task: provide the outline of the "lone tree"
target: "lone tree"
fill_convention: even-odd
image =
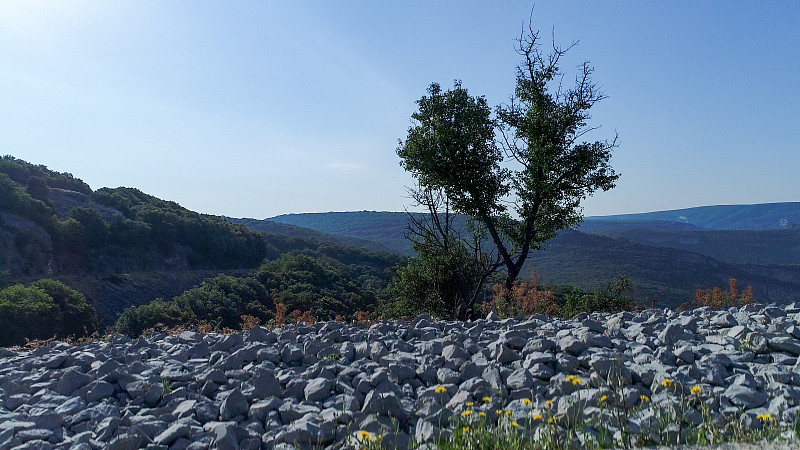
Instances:
[[[419,109],[412,117],[414,123],[397,150],[402,166],[416,178],[421,188],[442,191],[456,212],[468,215],[483,225],[494,246],[493,254],[506,273],[505,288],[511,290],[531,250],[539,248],[559,230],[576,226],[583,220],[580,202],[599,190],[605,191],[613,188],[618,177],[609,163],[612,151],[617,145],[616,134],[612,140],[584,141],[583,136],[597,128],[588,125],[589,110],[605,96],[591,79],[593,68],[586,61],[580,66],[573,85],[566,88],[559,66],[560,59],[574,44],[564,49],[553,44],[550,52],[543,52],[539,34],[529,25],[518,38],[517,50],[523,59],[517,67],[516,88],[509,104],[498,106],[494,119],[483,97],[471,97],[458,81],[452,90],[443,92],[438,84],[431,84],[426,95],[418,101]]]

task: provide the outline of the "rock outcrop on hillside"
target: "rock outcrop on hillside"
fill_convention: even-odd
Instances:
[[[679,313],[667,310],[582,315],[570,320],[548,320],[544,317],[500,320],[494,317],[472,322],[434,322],[422,315],[411,322],[380,322],[369,327],[332,322],[293,326],[273,331],[258,327],[236,334],[204,334],[188,331],[175,335],[155,334],[146,338],[112,337],[110,341],[72,345],[56,342],[32,351],[0,349],[0,448],[161,448],[165,449],[236,448],[343,448],[357,443],[360,437],[381,436],[384,446],[406,448],[413,442],[428,443],[451,433],[454,419],[496,420],[498,411],[517,420],[520,433],[538,434],[543,427],[534,416],[544,414],[561,430],[572,426],[578,414],[615,431],[615,423],[608,411],[617,405],[635,410],[643,401],[665,408],[684,408],[687,422],[700,421],[698,409],[705,403],[713,415],[737,415],[745,427],[760,427],[759,415],[767,414],[791,424],[800,409],[800,307],[750,306],[718,311],[700,309]],[[635,432],[646,432],[654,420],[645,413],[631,416],[624,426]]]

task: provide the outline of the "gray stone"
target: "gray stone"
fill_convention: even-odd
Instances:
[[[57,441],[54,431],[52,430],[36,428],[31,428],[17,432],[15,438],[19,440],[24,443],[32,441],[45,441],[49,443],[52,443],[48,441]]]
[[[218,425],[214,429],[214,448],[222,450],[239,450],[239,441],[236,430],[237,426],[228,423]]]
[[[331,390],[333,384],[331,380],[324,378],[316,378],[308,382],[304,389],[305,399],[312,402],[322,402],[331,396]]]
[[[497,341],[489,345],[490,353],[491,358],[495,360],[501,364],[507,364],[521,359],[520,355],[515,351],[508,347],[501,341]]]
[[[175,407],[172,411],[173,416],[180,418],[190,417],[194,415],[194,407],[198,402],[195,400],[184,400]]]
[[[140,448],[143,446],[145,438],[140,434],[136,433],[123,433],[114,438],[108,443],[106,448],[109,450],[135,450]]]
[[[785,336],[777,336],[779,337],[768,338],[768,346],[775,351],[779,351],[786,352],[796,357],[800,355],[800,341],[791,337]]]
[[[102,381],[95,381],[89,385],[88,390],[85,395],[85,400],[90,403],[98,401],[111,396],[114,392],[114,386],[108,382]]]
[[[728,399],[734,405],[743,407],[746,409],[751,409],[759,407],[765,404],[768,399],[767,395],[751,387],[735,384],[728,387],[723,394],[723,397]]]
[[[533,377],[543,380],[548,380],[554,375],[554,371],[549,364],[540,363],[536,363],[529,368],[528,371]]]
[[[427,420],[420,418],[416,423],[415,427],[414,432],[415,441],[419,443],[439,441],[438,440],[440,432],[438,427],[431,422]]]
[[[295,443],[304,444],[324,445],[332,442],[335,436],[335,424],[328,422],[324,422],[319,424],[309,420],[299,420],[291,424],[286,431],[284,435],[285,442],[295,444]]]
[[[693,333],[683,326],[671,323],[670,322],[658,335],[659,341],[668,346],[672,346],[679,342],[686,341],[691,341],[693,338]]]
[[[573,336],[565,336],[558,341],[558,346],[561,351],[569,352],[574,355],[578,355],[588,348],[588,344],[584,341]]]
[[[69,395],[78,389],[89,384],[89,383],[93,381],[92,377],[81,372],[74,368],[69,368],[60,376],[55,390],[60,394],[65,395]]]
[[[308,414],[319,414],[321,410],[318,407],[310,405],[285,402],[278,409],[281,419],[284,424],[288,424]]]
[[[436,371],[437,380],[442,384],[456,384],[460,382],[461,377],[459,373],[451,369],[446,368],[442,368]]]
[[[186,438],[190,436],[191,430],[187,424],[181,423],[176,423],[171,426],[155,437],[153,441],[157,444],[166,445],[171,445],[181,438]]]
[[[244,416],[246,417],[249,407],[247,400],[239,389],[234,389],[225,397],[220,406],[220,417],[223,421],[232,419],[238,416]]]
[[[410,414],[404,408],[397,395],[392,392],[377,394],[373,391],[366,395],[362,409],[362,412],[392,417],[396,418],[402,422],[408,421]]]
[[[521,368],[511,373],[506,380],[506,384],[509,389],[514,390],[526,389],[528,390],[532,388],[534,383],[534,378],[532,374],[527,369]]]
[[[459,359],[470,359],[471,355],[462,348],[453,344],[451,344],[446,346],[442,349],[441,354],[446,360]]]

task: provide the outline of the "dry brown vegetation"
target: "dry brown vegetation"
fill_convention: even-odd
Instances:
[[[516,281],[511,289],[507,289],[503,284],[495,284],[492,289],[493,293],[492,300],[482,305],[484,314],[494,310],[501,317],[513,317],[521,315],[542,314],[553,316],[559,314],[559,305],[552,291],[544,288],[538,282],[539,276],[532,273],[530,281]]]
[[[753,289],[749,285],[745,290],[740,293],[737,288],[737,280],[734,278],[729,278],[729,291],[724,291],[718,287],[711,289],[703,290],[697,289],[696,296],[693,306],[697,307],[701,307],[705,306],[717,309],[734,306],[742,306],[752,303],[753,299]]]

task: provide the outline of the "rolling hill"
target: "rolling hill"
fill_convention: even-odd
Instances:
[[[574,285],[583,289],[597,288],[622,273],[631,278],[636,297],[645,302],[657,299],[665,306],[676,306],[693,299],[695,290],[727,285],[728,278],[736,278],[741,286],[752,285],[758,300],[783,302],[797,300],[800,289],[800,265],[792,246],[787,247],[800,233],[794,230],[752,231],[705,231],[694,224],[670,221],[657,217],[633,219],[629,215],[625,220],[589,219],[580,231],[564,230],[541,250],[533,253],[525,269],[527,277],[532,272],[537,272],[545,283]],[[411,255],[413,251],[409,242],[403,237],[408,218],[404,212],[347,212],[281,215],[268,220],[314,229],[326,233],[380,242],[390,247],[398,254]],[[776,213],[774,208],[744,208],[752,213],[750,219],[753,223],[765,223],[767,219],[757,216],[754,212]],[[744,217],[746,213],[723,208],[715,211]],[[705,223],[711,223],[710,212]]]
[[[750,205],[725,205],[705,206],[673,210],[632,214],[586,217],[585,222],[586,226],[598,221],[609,222],[672,222],[688,224],[699,228],[711,230],[761,230],[788,229],[800,226],[800,202],[785,202],[781,203],[754,204]]]
[[[71,174],[61,173],[8,156],[0,158],[0,288],[4,284],[28,283],[41,279],[55,279],[83,293],[94,306],[102,323],[110,326],[126,308],[145,304],[159,298],[171,299],[221,274],[237,277],[249,276],[254,270],[263,270],[264,262],[281,260],[285,254],[299,255],[320,262],[321,267],[336,267],[335,273],[348,275],[360,287],[351,289],[375,290],[389,282],[392,268],[402,262],[398,256],[374,251],[382,246],[372,244],[369,250],[353,244],[357,239],[329,236],[316,231],[274,223],[263,224],[255,230],[221,217],[191,211],[174,202],[159,199],[132,188],[103,188],[96,190]],[[313,278],[296,282],[295,291],[301,296],[305,287],[325,280]],[[335,290],[325,291],[334,297],[342,293]]]

